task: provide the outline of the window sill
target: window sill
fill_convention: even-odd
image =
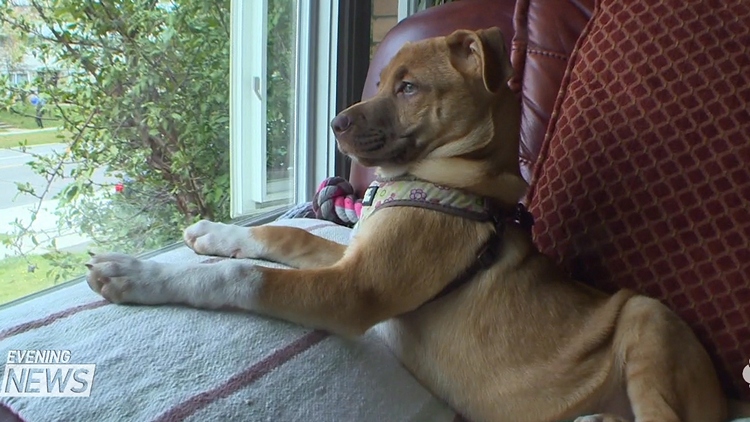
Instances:
[[[103,420],[101,415],[108,415],[110,420],[357,420],[365,421],[398,420],[452,421],[456,414],[418,383],[378,339],[375,329],[357,341],[349,341],[281,321],[244,313],[206,311],[177,306],[125,306],[108,304],[80,280],[0,310],[0,350],[50,349],[70,351],[71,364],[96,364],[90,397],[83,400],[47,400],[36,397],[0,397],[0,404],[18,412],[23,420]],[[350,229],[321,220],[295,219],[276,223],[301,228],[325,238],[342,243],[348,242]],[[153,253],[149,259],[174,264],[208,262],[222,258],[199,256],[183,245]],[[263,265],[278,266],[264,261]]]

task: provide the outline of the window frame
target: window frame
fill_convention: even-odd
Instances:
[[[298,0],[297,16],[296,59],[294,89],[294,117],[291,130],[294,156],[292,184],[287,202],[289,206],[310,200],[318,183],[336,172],[336,151],[335,140],[329,128],[329,122],[336,115],[337,57],[339,0],[323,0],[312,2]],[[232,16],[230,63],[230,215],[233,220],[251,219],[259,204],[274,200],[267,193],[265,120],[266,114],[265,98],[267,33],[265,23],[269,0],[261,0],[262,6],[254,2],[252,6],[243,0],[231,0]],[[280,214],[278,209],[273,214]]]
[[[418,6],[419,0],[398,0],[398,10],[397,19],[399,22],[412,14],[416,13]]]
[[[266,194],[267,180],[264,166],[243,164],[252,162],[254,156],[266,157],[266,134],[267,108],[265,92],[265,86],[267,78],[267,22],[268,0],[262,0],[253,5],[241,0],[231,0],[230,7],[231,22],[230,33],[230,196],[231,217],[235,217],[255,202],[262,202]],[[256,127],[265,128],[261,131],[252,131]],[[238,139],[248,139],[248,142],[237,142]]]
[[[339,33],[337,46],[338,50],[338,67],[336,101],[338,111],[343,110],[362,99],[362,95],[369,69],[370,59],[373,6],[372,0],[358,0],[354,2],[342,2],[339,12]],[[350,175],[352,159],[337,151],[335,156],[336,162],[335,175],[348,179]]]
[[[297,38],[297,65],[296,74],[300,76],[295,84],[295,110],[297,117],[293,130],[295,161],[291,206],[311,199],[319,182],[336,173],[340,155],[337,151],[335,139],[329,127],[329,122],[337,114],[337,74],[338,58],[340,0],[322,0],[316,1],[298,0],[297,32],[304,35]],[[248,87],[236,84],[236,79],[243,77],[243,73],[237,71],[233,60],[243,59],[237,49],[247,48],[247,45],[236,45],[230,41],[230,154],[230,178],[242,177],[243,164],[241,160],[233,163],[240,168],[231,169],[232,155],[236,159],[242,157],[242,147],[247,151],[249,141],[243,137],[247,133],[248,125],[237,125],[237,120],[232,118],[232,114],[242,110],[240,102]],[[18,306],[39,297],[85,281],[85,274],[0,305],[0,309]],[[240,213],[232,217],[231,223],[244,226],[264,224],[274,220],[286,210],[277,208],[273,211],[249,215]],[[137,255],[142,259],[148,259],[185,246],[179,241],[167,246]],[[231,36],[236,37],[241,35],[235,32],[235,21],[242,18],[242,11],[235,13],[234,5],[250,3],[243,0],[231,0],[231,17],[232,27]],[[232,146],[231,136],[237,136],[245,141]],[[230,187],[230,202],[244,199],[244,197],[234,198]],[[265,169],[265,153],[260,162]],[[245,13],[252,12],[248,4]],[[299,118],[304,110],[304,118]]]
[[[398,0],[398,11],[397,20],[400,21],[418,12],[437,5],[442,4],[434,0]]]

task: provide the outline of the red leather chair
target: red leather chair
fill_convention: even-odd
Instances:
[[[457,29],[476,29],[498,26],[506,36],[515,75],[510,84],[521,104],[519,161],[523,177],[532,184],[528,196],[529,207],[537,219],[533,235],[541,250],[555,258],[578,279],[605,290],[627,287],[661,300],[692,327],[713,358],[728,395],[750,400],[750,391],[741,374],[750,357],[750,175],[746,162],[750,161],[750,63],[746,47],[750,41],[750,4],[740,1],[726,2],[726,10],[715,9],[700,0],[671,1],[643,0],[626,4],[613,0],[459,0],[418,13],[400,22],[384,38],[371,62],[362,96],[365,100],[374,95],[380,71],[405,42],[448,34]],[[373,172],[353,162],[349,179],[360,197],[373,177]],[[620,155],[631,159],[619,167],[613,165]]]

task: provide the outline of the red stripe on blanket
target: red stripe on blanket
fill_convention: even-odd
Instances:
[[[182,421],[202,409],[219,399],[228,397],[245,387],[253,383],[284,364],[329,336],[326,332],[316,330],[309,333],[288,344],[244,371],[233,376],[223,384],[213,389],[200,393],[173,407],[158,417],[154,422],[171,422]]]
[[[14,410],[4,403],[0,403],[0,422],[25,422]]]
[[[0,341],[4,340],[12,336],[20,334],[31,330],[49,325],[61,319],[69,317],[79,312],[98,308],[111,303],[105,300],[101,300],[99,301],[93,302],[66,309],[66,310],[51,314],[46,317],[20,324],[0,332]]]

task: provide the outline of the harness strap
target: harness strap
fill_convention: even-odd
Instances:
[[[494,230],[478,250],[475,260],[458,276],[433,297],[416,308],[420,308],[457,290],[473,279],[482,271],[489,269],[499,258],[507,223],[517,224],[529,232],[534,223],[533,218],[523,204],[517,204],[513,211],[502,210],[492,205],[487,198],[458,189],[439,185],[409,176],[403,176],[387,180],[377,179],[366,190],[362,200],[362,213],[358,225],[379,209],[395,206],[402,206],[428,209],[481,222],[493,222]]]
[[[428,209],[477,221],[490,221],[492,217],[490,203],[486,198],[459,189],[442,186],[412,177],[400,177],[387,180],[376,179],[365,191],[362,201],[362,214],[360,220],[364,220],[382,208],[401,206]]]
[[[530,231],[534,223],[533,216],[524,205],[519,203],[515,208],[513,214],[508,216],[504,216],[499,212],[493,213],[493,219],[495,230],[478,250],[477,257],[472,264],[468,267],[455,279],[449,283],[439,292],[433,297],[425,302],[416,309],[418,309],[441,298],[455,291],[470,281],[480,272],[488,269],[496,262],[500,255],[503,235],[505,231],[506,221],[510,220],[512,222],[520,225],[525,231]]]

